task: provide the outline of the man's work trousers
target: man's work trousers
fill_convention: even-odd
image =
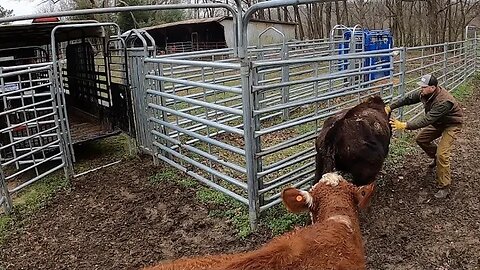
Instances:
[[[417,144],[426,152],[428,156],[434,159],[436,158],[436,176],[437,182],[441,187],[445,187],[451,184],[451,170],[450,165],[452,148],[454,142],[461,130],[461,125],[448,127],[444,129],[438,129],[430,125],[421,130],[416,139]],[[433,141],[441,136],[441,138],[437,146]]]

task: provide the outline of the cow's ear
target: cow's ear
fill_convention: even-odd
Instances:
[[[283,190],[281,195],[283,203],[287,209],[291,212],[296,213],[304,212],[309,210],[309,207],[312,203],[313,199],[310,193],[291,187]]]
[[[357,204],[360,209],[362,209],[366,208],[370,200],[373,195],[375,190],[375,186],[373,182],[371,184],[359,187],[356,188],[356,193],[355,195]]]

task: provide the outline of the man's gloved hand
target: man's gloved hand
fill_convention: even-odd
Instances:
[[[392,111],[390,106],[388,105],[385,106],[385,111],[387,115]]]
[[[405,130],[407,126],[407,124],[406,122],[402,122],[398,120],[392,118],[391,120],[390,118],[390,123],[391,127],[395,130],[399,130],[400,131]]]

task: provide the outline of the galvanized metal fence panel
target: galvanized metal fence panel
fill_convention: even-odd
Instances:
[[[150,130],[153,141],[154,151],[159,158],[189,174],[206,184],[231,196],[248,205],[246,196],[247,186],[245,179],[245,150],[242,144],[230,144],[226,143],[230,138],[239,141],[243,141],[243,130],[241,89],[239,88],[240,68],[238,64],[205,61],[159,58],[146,58],[145,63],[148,72],[145,77]]]
[[[342,55],[338,44],[350,41],[329,39],[317,42],[298,41],[248,48],[248,80],[244,79],[238,58],[233,57],[233,50],[225,49],[145,58],[136,70],[144,70],[145,104],[148,122],[142,122],[153,153],[158,158],[194,177],[207,185],[249,205],[258,204],[257,214],[279,203],[281,189],[287,185],[307,188],[314,175],[315,165],[314,140],[325,119],[341,110],[356,105],[367,96],[378,94],[388,101],[417,90],[416,83],[423,74],[430,73],[436,74],[442,85],[451,90],[475,72],[478,53],[477,40],[410,48],[395,48],[372,52],[353,51]],[[421,108],[417,106],[401,111],[400,117],[408,118],[415,117]],[[249,124],[253,130],[250,155],[246,143],[248,135],[245,131]],[[390,59],[371,66],[362,65],[372,57]],[[246,121],[245,106],[246,98],[250,99],[251,121]],[[252,169],[248,160],[253,160],[254,173],[251,177],[247,171]],[[368,75],[373,73],[380,74],[375,80]]]
[[[3,204],[4,210],[8,213],[12,207],[12,195],[29,185],[63,167],[67,177],[65,150],[65,145],[62,135],[65,131],[62,127],[61,120],[58,112],[61,108],[58,101],[58,89],[53,74],[53,67],[51,63],[34,65],[0,68],[0,96],[2,100],[2,109],[0,113],[1,133],[0,148],[0,204]]]
[[[369,95],[379,94],[385,98],[391,98],[398,90],[400,73],[394,73],[394,66],[401,67],[402,60],[393,61],[394,52],[390,50],[376,54],[356,53],[339,56],[326,56],[299,60],[295,59],[280,61],[253,61],[251,74],[253,100],[256,100],[253,110],[254,120],[257,170],[256,175],[259,187],[260,212],[280,202],[280,190],[287,185],[306,188],[314,176],[315,160],[314,140],[325,119],[341,110],[355,105]],[[374,70],[369,67],[357,67],[353,69],[340,69],[339,65],[344,65],[344,61],[354,64],[369,58],[387,56],[392,59],[391,75],[380,77],[372,82],[363,79],[372,73],[390,71],[379,66],[380,70]],[[277,79],[266,81],[258,80],[258,74],[267,71],[271,71],[281,66],[294,69],[298,66],[307,71],[297,76],[290,76],[288,82],[282,82],[279,74],[269,76]],[[289,99],[281,99],[284,88],[288,88]],[[287,109],[288,117],[284,118],[282,112]]]
[[[454,90],[470,76],[475,73],[478,60],[478,48],[475,39],[470,39],[465,41],[453,42],[435,45],[411,47],[405,49],[406,57],[406,69],[404,86],[407,90],[406,94],[419,90],[420,88],[416,83],[423,75],[431,73],[435,75],[439,81],[439,85],[450,91]],[[404,108],[400,115],[402,118],[411,119],[419,116],[422,112],[422,104],[409,106]]]
[[[144,62],[145,58],[155,54],[156,50],[155,44],[152,37],[146,32],[133,29],[125,39],[125,43],[127,47],[127,63],[130,86],[130,93],[132,93],[133,111],[136,141],[141,150],[150,154],[152,149],[151,140],[149,134],[149,126],[145,124],[148,118],[146,108],[145,75],[146,72]]]

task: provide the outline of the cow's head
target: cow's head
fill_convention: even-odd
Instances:
[[[287,188],[282,191],[282,199],[285,206],[291,212],[296,213],[310,211],[312,218],[312,222],[314,223],[321,218],[321,214],[327,207],[365,208],[374,192],[374,184],[358,187],[350,183],[337,173],[325,173],[322,177],[308,192],[294,188]]]

